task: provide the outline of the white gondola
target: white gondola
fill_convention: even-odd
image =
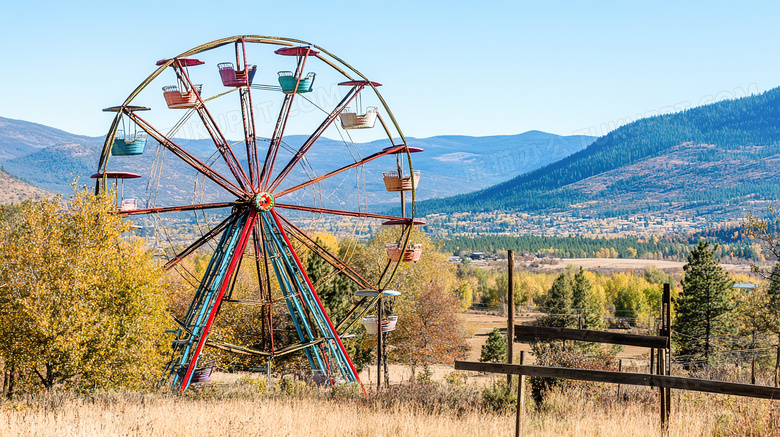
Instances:
[[[377,315],[368,315],[362,318],[362,322],[368,334],[377,335],[379,323]],[[398,315],[393,314],[383,318],[382,323],[382,332],[390,332],[396,329],[398,319]],[[358,297],[377,297],[380,293],[375,290],[358,290],[355,295]],[[385,290],[381,293],[383,297],[395,298],[401,295],[400,291],[392,290]]]
[[[344,129],[360,129],[373,128],[377,118],[377,107],[369,106],[364,114],[358,114],[352,111],[348,108],[340,114],[340,118],[341,124]]]
[[[378,332],[378,318],[374,315],[369,315],[362,318],[363,324],[369,334],[376,335]],[[398,315],[390,315],[383,319],[382,324],[382,332],[390,332],[395,330],[397,323]]]
[[[125,199],[121,201],[120,207],[120,211],[129,211],[138,209],[137,204],[137,200],[135,199]]]
[[[410,175],[400,177],[397,172],[383,172],[383,180],[387,191],[393,192],[402,191],[410,191],[417,188],[420,177],[420,171],[414,171],[413,177]]]

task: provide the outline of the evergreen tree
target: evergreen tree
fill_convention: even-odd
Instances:
[[[577,273],[576,273],[572,282],[572,310],[578,315],[577,322],[577,326],[580,330],[586,328],[587,323],[584,319],[589,311],[589,307],[590,283],[584,275],[584,271],[581,266]]]
[[[726,334],[732,331],[732,316],[731,311],[734,307],[732,289],[733,283],[712,256],[718,248],[717,244],[710,250],[708,242],[701,241],[688,257],[688,262],[684,267],[684,276],[682,282],[683,290],[676,302],[677,316],[674,322],[674,330],[678,332],[677,341],[680,355],[703,355],[705,360],[709,360],[714,336]]]
[[[335,268],[321,257],[312,253],[307,262],[306,272],[315,287],[317,293],[329,317],[335,326],[343,319],[352,307],[354,294],[357,290],[356,284],[345,275],[335,273]],[[359,373],[371,357],[372,343],[366,339],[370,336],[363,330],[359,330],[354,340],[343,342],[347,352]],[[315,241],[322,247],[325,243],[318,237]]]
[[[775,314],[775,316],[780,315],[780,262],[775,264],[775,265],[770,275],[770,283],[768,291],[767,291],[769,303],[769,311]]]
[[[325,261],[322,257],[312,254],[309,258],[306,269],[307,274],[314,285],[319,296],[328,315],[334,323],[338,323],[346,314],[352,306],[352,298],[356,290],[356,285],[346,276],[339,274],[334,274],[334,267]],[[315,241],[320,245],[324,244],[318,237]]]
[[[763,318],[767,320],[766,324],[768,329],[778,336],[777,357],[775,362],[774,377],[775,387],[780,381],[780,262],[777,262],[771,272],[770,279],[770,284],[767,293],[768,303],[765,309]]]
[[[579,271],[575,274],[572,283],[572,308],[579,315],[578,328],[583,329],[601,329],[603,326],[603,321],[600,316],[600,312],[597,307],[597,303],[593,301],[593,299],[590,281],[586,278],[584,270],[581,266]]]
[[[541,318],[536,323],[541,326],[560,327],[570,327],[575,326],[576,322],[573,318],[568,316],[572,311],[572,300],[573,294],[572,281],[565,273],[561,273],[554,281],[548,293],[545,303],[549,315]]]
[[[491,333],[490,333],[486,342],[481,349],[481,355],[479,361],[486,362],[505,362],[507,358],[507,341],[497,328],[494,328]]]

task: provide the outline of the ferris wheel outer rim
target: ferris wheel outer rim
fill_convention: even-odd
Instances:
[[[110,129],[103,147],[98,167],[98,171],[105,171],[116,131],[121,118],[125,112],[124,108],[128,108],[133,99],[166,69],[174,63],[176,59],[188,57],[226,45],[240,41],[254,43],[291,46],[298,44],[310,46],[320,51],[314,56],[331,66],[350,80],[354,80],[351,76],[322,56],[323,53],[341,64],[366,81],[366,85],[372,89],[390,118],[403,144],[406,148],[404,152],[407,156],[410,174],[414,174],[410,151],[402,131],[394,115],[375,84],[359,71],[341,58],[320,46],[301,39],[271,36],[255,35],[237,35],[231,37],[223,38],[202,44],[184,52],[177,56],[160,61],[159,67],[134,89],[119,108]],[[416,187],[412,186],[411,195],[411,205],[410,218],[414,220],[416,209]],[[408,243],[410,232],[403,232],[408,235],[404,240],[403,244],[404,248]],[[95,193],[99,192],[100,179],[96,183]]]
[[[130,104],[138,95],[144,89],[177,59],[214,49],[241,40],[252,43],[257,43],[290,46],[297,44],[305,44],[317,49],[321,52],[315,56],[342,74],[350,80],[354,80],[349,74],[334,64],[334,61],[339,63],[356,75],[364,79],[380,101],[384,109],[390,118],[402,142],[401,146],[405,147],[410,174],[414,174],[410,152],[403,133],[387,103],[372,81],[346,62],[319,46],[297,39],[248,35],[220,39],[198,46],[170,59],[161,65],[130,93],[115,116],[103,146],[98,167],[99,171],[103,171],[107,168],[111,149],[120,120],[130,108]],[[407,245],[411,235],[414,221],[416,190],[416,186],[412,187],[411,195],[410,225],[402,231],[403,247]],[[394,264],[388,280],[392,279],[400,263],[389,261],[384,271]],[[385,275],[384,272],[377,283],[378,290]],[[100,180],[96,185],[96,193],[98,192]],[[331,56],[332,60],[326,59],[323,55]],[[391,136],[391,143],[395,146]]]

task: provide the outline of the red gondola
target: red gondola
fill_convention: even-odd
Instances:
[[[218,63],[218,67],[221,79],[223,85],[229,87],[251,86],[257,67],[256,65],[248,65],[246,59],[246,51],[243,39],[238,39],[235,44],[236,60],[235,68],[231,62]],[[241,46],[241,51],[239,51],[239,43]],[[238,70],[235,69],[244,66]]]

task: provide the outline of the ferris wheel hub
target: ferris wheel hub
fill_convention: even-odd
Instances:
[[[252,203],[255,209],[259,211],[267,211],[271,209],[275,205],[275,200],[272,194],[267,192],[261,192],[253,196]]]

